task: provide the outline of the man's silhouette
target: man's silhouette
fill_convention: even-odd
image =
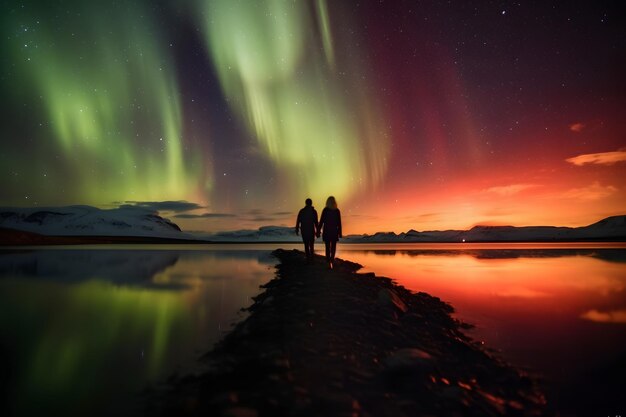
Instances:
[[[312,204],[312,200],[308,197],[305,201],[305,207],[300,210],[298,214],[295,229],[295,234],[298,234],[300,230],[304,246],[307,259],[312,260],[314,253],[314,244],[316,231],[318,227],[318,215]]]

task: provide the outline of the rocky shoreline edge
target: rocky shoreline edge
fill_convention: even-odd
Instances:
[[[147,393],[143,415],[202,415],[244,417],[267,416],[394,416],[530,416],[547,415],[545,399],[532,378],[504,362],[462,332],[465,325],[452,317],[453,308],[439,299],[422,292],[414,293],[386,278],[370,273],[357,273],[361,265],[337,259],[334,270],[329,270],[321,255],[308,263],[302,252],[278,249],[272,253],[279,261],[276,277],[261,287],[264,291],[255,297],[247,318],[235,326],[216,347],[201,358],[205,369],[201,374],[170,380],[166,389]]]

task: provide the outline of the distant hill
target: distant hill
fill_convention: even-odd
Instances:
[[[79,236],[83,241],[87,237],[102,241],[104,237],[126,240],[139,238],[148,239],[195,239],[192,235],[182,232],[179,226],[147,209],[136,207],[125,207],[106,210],[88,206],[69,206],[67,207],[32,208],[0,208],[0,228],[4,229],[0,234],[3,244],[10,240],[17,243],[30,244],[40,244],[44,241],[49,242],[51,237],[62,237],[66,240],[71,237],[75,241]]]
[[[412,243],[417,242],[432,243],[477,242],[531,242],[580,241],[626,241],[626,215],[607,218],[588,226],[575,228],[547,226],[531,226],[525,227],[503,226],[476,226],[469,230],[427,231],[422,232],[411,230],[398,234],[391,232],[379,232],[372,235],[351,235],[344,237],[341,241],[345,243]],[[216,242],[301,242],[300,237],[295,235],[292,227],[266,226],[255,230],[243,230],[196,235],[204,239]]]
[[[476,226],[469,230],[426,231],[422,232],[411,230],[405,233],[381,232],[371,235],[353,235],[345,237],[344,242],[365,243],[390,243],[423,242],[431,243],[438,242],[538,242],[565,241],[626,241],[626,215],[610,217],[588,226],[575,228],[548,226],[529,226],[525,227],[503,226]]]
[[[292,227],[276,226],[265,226],[255,230],[243,230],[212,233],[183,233],[178,225],[148,209],[127,206],[106,210],[88,206],[70,206],[43,208],[0,208],[0,245],[90,244],[95,243],[202,243],[206,242],[225,243],[301,242]],[[575,228],[547,226],[516,227],[512,226],[476,226],[469,230],[423,231],[410,230],[399,234],[392,232],[379,232],[372,235],[349,235],[341,240],[345,243],[412,243],[417,242],[432,243],[467,242],[532,242],[585,241],[626,241],[626,215],[610,217],[587,226]]]
[[[202,233],[196,234],[197,237],[214,242],[228,243],[247,242],[251,243],[258,242],[301,242],[300,236],[296,235],[293,227],[275,226],[263,226],[255,230],[250,229],[212,233]]]

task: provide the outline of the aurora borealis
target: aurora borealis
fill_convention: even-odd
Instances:
[[[306,196],[320,209],[327,194],[336,196],[344,214],[346,233],[464,228],[477,224],[581,226],[611,215],[625,214],[626,142],[623,131],[626,108],[626,23],[616,3],[476,2],[218,0],[91,2],[49,0],[2,3],[0,83],[3,92],[0,158],[0,206],[42,206],[80,204],[110,207],[126,202],[188,201],[196,208],[177,218],[174,210],[161,212],[188,230],[221,230],[274,224],[291,225]]]
[[[22,164],[29,160],[36,165],[25,171],[14,165],[12,171],[26,176],[26,188],[35,200],[63,203],[68,197],[99,205],[117,198],[121,195],[135,195],[140,199],[170,195],[179,198],[189,197],[197,188],[210,187],[210,178],[202,179],[201,161],[184,147],[180,95],[172,65],[172,58],[161,40],[155,22],[138,7],[108,7],[104,4],[84,6],[81,1],[71,5],[71,12],[60,16],[57,8],[27,6],[3,16],[8,20],[2,26],[11,33],[7,48],[13,58],[9,73],[12,80],[13,100],[23,100],[26,112],[30,114],[24,122],[40,127],[34,132],[28,127],[32,145],[25,149],[21,146],[14,158],[8,158],[2,165]]]
[[[342,80],[340,74],[333,71],[335,64],[333,41],[329,26],[325,0],[318,0],[315,16],[307,14],[310,4],[305,2],[268,1],[262,6],[251,6],[249,2],[234,2],[227,0],[203,2],[205,20],[203,24],[208,39],[207,44],[216,67],[219,80],[227,98],[232,99],[232,108],[259,142],[261,151],[279,166],[286,169],[285,175],[294,177],[293,185],[321,201],[331,180],[333,192],[347,197],[367,189],[366,184],[376,185],[384,173],[388,146],[381,120],[371,103],[373,95],[362,94],[350,97],[337,91],[361,93],[357,80]],[[315,30],[320,33],[320,39],[315,39]]]

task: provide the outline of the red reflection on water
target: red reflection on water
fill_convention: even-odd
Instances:
[[[339,255],[364,265],[364,270],[393,278],[400,284],[414,291],[426,292],[452,304],[459,318],[477,326],[471,333],[477,340],[483,340],[492,348],[500,349],[505,357],[520,366],[527,366],[558,378],[566,377],[582,366],[591,366],[599,360],[607,363],[623,354],[626,348],[626,326],[623,321],[626,310],[626,268],[624,262],[612,262],[601,259],[592,251],[568,252],[530,251],[518,245],[492,245],[490,250],[474,249],[459,251],[459,245],[428,250],[421,246],[416,250],[390,250],[390,246],[377,246],[383,250],[365,251],[356,246],[345,245]]]

